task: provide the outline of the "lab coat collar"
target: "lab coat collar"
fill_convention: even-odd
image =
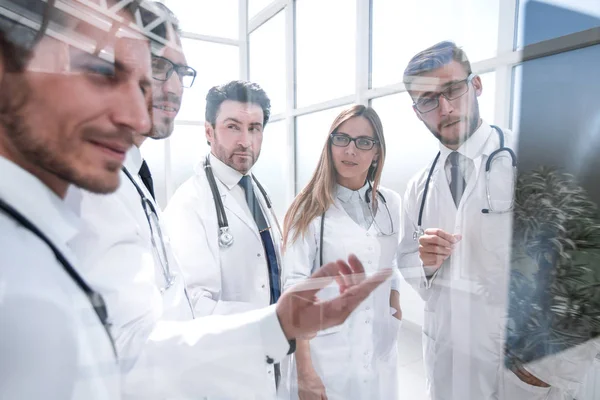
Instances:
[[[336,183],[336,196],[341,202],[347,203],[352,200],[356,201],[357,200],[364,199],[369,186],[367,182],[363,187],[357,190],[352,190]]]
[[[218,179],[229,189],[227,190],[231,190],[237,185],[238,185],[241,179],[244,175],[229,166],[220,160],[211,153],[209,156],[212,169],[215,176]],[[246,175],[250,175],[249,171]]]
[[[79,218],[68,206],[65,202],[36,177],[0,155],[0,169],[2,173],[2,179],[0,179],[0,197],[19,212],[25,216],[51,240],[56,245],[66,246],[77,234],[81,225]]]
[[[126,158],[124,162],[124,167],[133,175],[138,175],[143,162],[143,158],[140,149],[134,145],[129,150],[126,155]]]
[[[469,159],[473,160],[480,156],[489,152],[489,146],[485,146],[494,130],[489,124],[482,120],[480,127],[459,147],[458,152]],[[441,165],[445,165],[448,155],[453,152],[453,150],[440,143],[440,151],[441,153],[439,163]]]

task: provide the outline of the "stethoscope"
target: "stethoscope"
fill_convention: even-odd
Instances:
[[[175,277],[171,271],[166,249],[163,239],[162,231],[160,227],[160,223],[158,221],[158,213],[152,202],[146,197],[143,191],[126,168],[124,166],[122,170],[134,186],[140,197],[142,203],[142,207],[147,220],[150,232],[151,241],[154,249],[158,252],[160,252],[164,261],[161,259],[160,261],[165,282],[165,287],[160,291],[163,292],[170,288],[175,283]],[[156,234],[158,236],[161,243],[160,248],[156,242],[154,228],[151,219],[153,214],[156,218],[156,224],[155,222]]]
[[[115,343],[110,332],[110,324],[106,305],[101,295],[90,287],[76,271],[75,269],[62,253],[41,230],[30,221],[23,215],[0,198],[0,208],[5,214],[9,216],[44,242],[52,251],[56,259],[62,266],[65,271],[87,297],[103,327],[106,332],[110,342],[116,359],[117,359],[117,353]]]
[[[516,177],[517,159],[513,150],[505,146],[504,133],[500,128],[494,125],[490,125],[497,133],[499,138],[500,144],[498,149],[491,153],[486,162],[485,168],[486,178],[486,196],[488,204],[488,208],[484,208],[481,212],[485,214],[498,213],[504,213],[508,212],[512,209],[514,200],[512,200],[507,210],[495,210],[492,206],[492,198],[490,188],[491,165],[494,158],[495,157],[502,152],[506,152],[510,155],[514,178]],[[418,218],[417,228],[413,233],[413,238],[416,242],[420,237],[424,235],[424,231],[422,225],[423,214],[426,202],[430,182],[437,163],[442,152],[438,152],[429,171],[425,184],[423,196],[420,206]]]
[[[320,226],[319,252],[320,261],[319,265],[323,266],[323,255],[324,235],[325,217],[326,211],[324,211],[321,217]],[[377,195],[382,201],[386,209],[390,222],[391,230],[391,234],[387,235],[382,232],[381,231],[381,235],[385,236],[389,236],[394,234],[394,229],[393,220],[385,198],[381,192],[377,189]],[[373,189],[369,180],[369,190],[368,188],[365,194],[365,200],[370,208],[370,194],[372,193]],[[375,219],[375,215],[373,215],[373,223],[376,224]]]
[[[231,232],[225,210],[210,162],[210,153],[206,157],[204,164],[204,168],[212,194],[216,209],[219,228],[219,234],[218,238],[219,246],[223,248],[229,248],[234,242],[234,238]],[[273,220],[276,224],[281,238],[282,236],[282,232],[277,218],[273,210],[271,201],[265,190],[253,174],[252,178],[262,195],[268,208]]]

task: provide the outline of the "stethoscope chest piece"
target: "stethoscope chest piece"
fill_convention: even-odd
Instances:
[[[233,235],[229,232],[229,228],[227,227],[223,227],[219,228],[219,246],[225,248],[229,247],[233,244],[234,240],[234,239]]]

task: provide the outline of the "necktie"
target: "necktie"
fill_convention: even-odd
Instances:
[[[145,160],[144,160],[142,164],[138,173],[143,183],[148,190],[151,195],[154,200],[155,198],[153,184],[153,180],[148,166]]]
[[[271,291],[271,303],[275,303],[278,299],[280,295],[279,276],[279,269],[274,245],[268,224],[261,209],[260,204],[254,193],[251,176],[247,175],[242,177],[239,183],[244,190],[246,196],[246,200],[259,231],[267,257],[267,262],[269,270],[269,274]]]
[[[276,303],[281,294],[279,276],[279,270],[276,253],[270,230],[264,215],[261,209],[260,204],[254,193],[251,176],[245,175],[240,180],[239,185],[244,189],[246,200],[258,228],[266,255],[270,286],[270,304]],[[281,376],[279,364],[274,364],[275,379],[276,387],[278,387]]]
[[[458,152],[454,151],[448,157],[451,167],[451,177],[450,188],[453,199],[456,206],[458,207],[466,186],[466,183],[463,175],[459,167],[460,155]]]

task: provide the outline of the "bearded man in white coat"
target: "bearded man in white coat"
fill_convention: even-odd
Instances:
[[[573,399],[578,384],[583,380],[596,352],[592,343],[524,365],[515,359],[510,370],[504,367],[504,341],[507,312],[507,297],[512,215],[511,210],[516,162],[516,137],[508,130],[493,126],[482,120],[479,113],[478,97],[483,93],[481,77],[473,73],[466,54],[452,42],[441,42],[415,55],[404,72],[404,82],[413,101],[414,113],[440,142],[438,155],[409,182],[403,204],[403,233],[398,254],[398,266],[405,278],[419,293],[425,302],[425,316],[422,339],[428,392],[433,400],[502,399],[510,400]]]

